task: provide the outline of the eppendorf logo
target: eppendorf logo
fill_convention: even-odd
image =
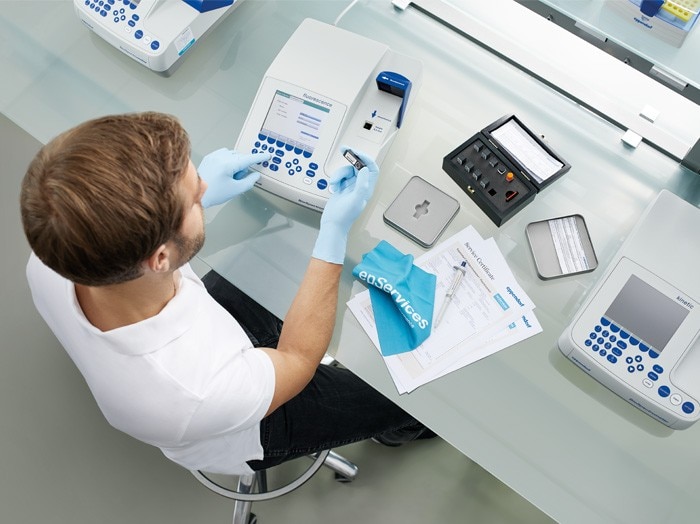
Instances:
[[[516,302],[519,306],[524,307],[524,304],[509,286],[506,289],[509,295],[513,297]]]

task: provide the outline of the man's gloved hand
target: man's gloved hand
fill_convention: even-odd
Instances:
[[[202,199],[202,206],[205,208],[224,203],[235,196],[251,189],[260,177],[260,173],[248,169],[251,165],[269,160],[271,156],[269,153],[241,154],[225,148],[221,148],[205,156],[199,166],[198,170],[199,176],[209,185]]]
[[[321,218],[319,233],[312,253],[312,257],[336,264],[342,264],[344,260],[348,233],[353,223],[365,207],[373,192],[379,172],[379,168],[373,159],[365,154],[355,151],[366,167],[362,168],[359,172],[351,165],[341,167],[331,176],[330,183],[332,194],[326,205]]]

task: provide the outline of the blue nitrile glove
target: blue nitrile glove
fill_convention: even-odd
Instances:
[[[374,249],[362,257],[362,262],[354,268],[353,275],[368,286],[381,352],[385,357],[412,350],[425,341],[431,333],[435,298],[436,276],[423,270],[413,264],[414,258],[409,254],[403,254],[386,241],[381,241]]]
[[[251,189],[260,177],[260,173],[248,169],[254,164],[269,160],[271,156],[269,153],[243,154],[235,152],[226,148],[221,148],[205,156],[199,166],[198,170],[199,176],[209,185],[202,199],[202,206],[206,208],[227,202],[233,197]]]
[[[379,174],[379,169],[375,161],[366,154],[354,151],[365,165],[359,172],[351,165],[343,166],[332,175],[330,182],[332,194],[326,205],[321,218],[319,233],[312,254],[314,258],[337,264],[342,264],[345,257],[348,233],[353,223],[362,211],[371,197]]]

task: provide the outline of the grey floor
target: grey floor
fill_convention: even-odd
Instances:
[[[79,374],[33,308],[24,277],[24,267],[29,251],[21,230],[18,209],[18,190],[25,168],[40,144],[4,117],[0,116],[0,142],[2,235],[0,331],[0,522],[11,524],[95,524],[128,523],[180,524],[199,523],[223,524],[231,522],[231,502],[206,490],[187,472],[166,460],[159,451],[116,432],[104,421]],[[282,498],[253,505],[261,524],[286,523],[330,523],[336,524],[393,522],[416,523],[542,523],[551,521],[521,497],[444,442],[438,439],[390,449],[367,441],[337,450],[360,466],[360,476],[350,484],[337,483],[330,472],[322,470],[306,485]]]

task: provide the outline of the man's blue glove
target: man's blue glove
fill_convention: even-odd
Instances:
[[[351,165],[341,167],[331,176],[330,183],[332,194],[326,205],[321,218],[319,233],[312,253],[312,257],[336,264],[342,264],[345,257],[348,233],[353,223],[365,207],[373,192],[379,172],[379,168],[373,159],[365,154],[355,151],[357,155],[365,165],[359,172]]]
[[[202,206],[205,208],[225,203],[233,197],[251,189],[260,177],[260,173],[248,169],[251,165],[269,160],[271,156],[269,153],[241,154],[225,148],[221,148],[205,156],[199,166],[198,170],[199,176],[209,185],[202,199]]]

